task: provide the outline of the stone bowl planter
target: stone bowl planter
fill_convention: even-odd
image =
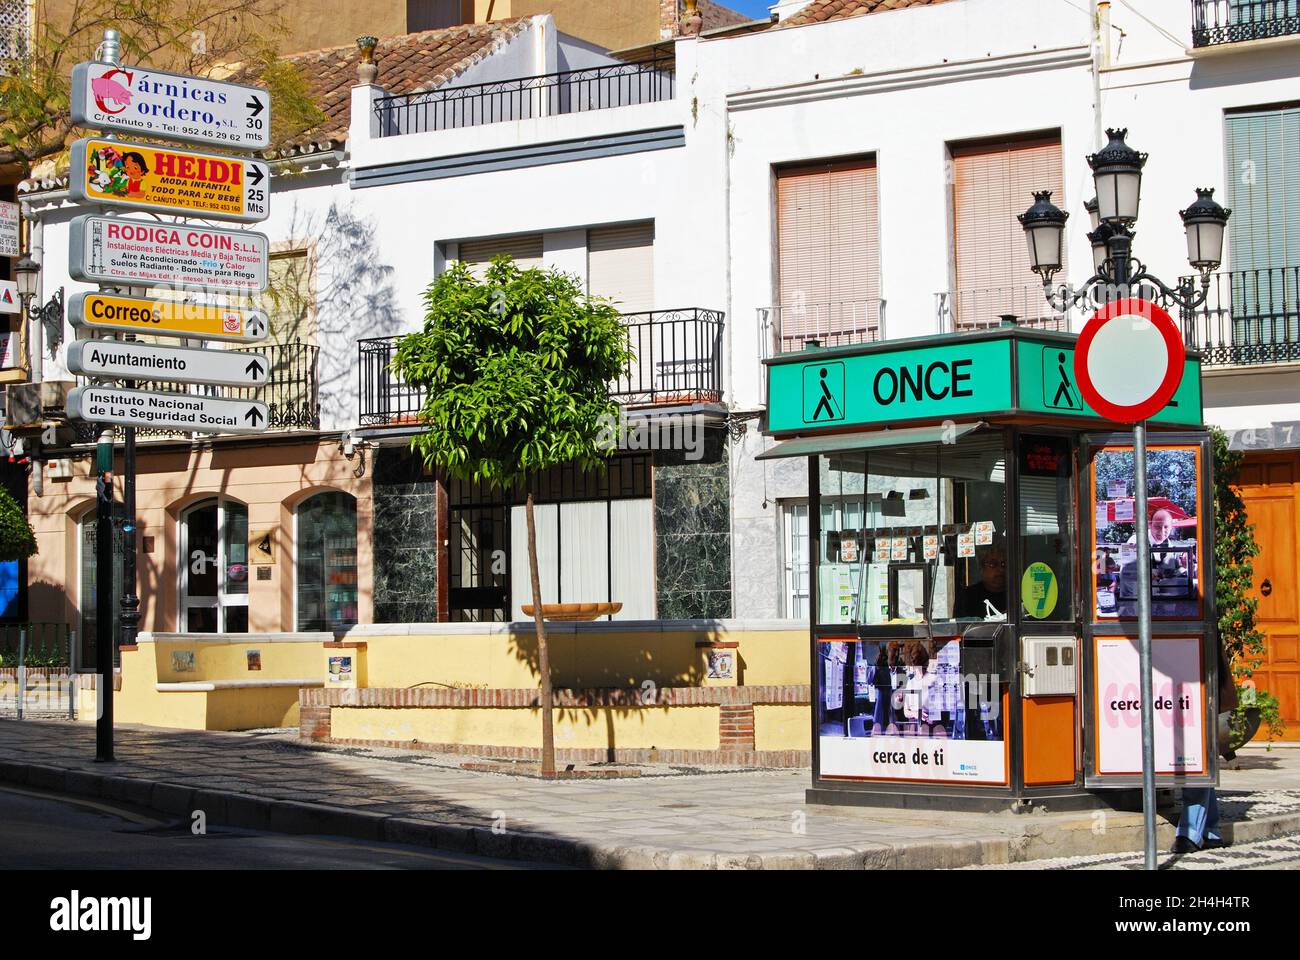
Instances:
[[[592,621],[603,616],[615,614],[621,611],[623,604],[619,602],[601,602],[597,603],[576,603],[542,604],[541,610],[543,619],[550,621]],[[521,608],[524,615],[530,618],[534,616],[534,606],[526,603]]]

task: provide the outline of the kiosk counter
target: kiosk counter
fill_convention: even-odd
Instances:
[[[1181,387],[1169,405],[1150,421],[1148,517],[1134,517],[1132,434],[1089,409],[1073,380],[1073,336],[1010,326],[984,332],[804,350],[767,359],[769,433],[778,441],[762,458],[806,457],[809,473],[813,781],[809,802],[986,808],[1140,803],[1141,746],[1136,604],[1136,537],[1149,536],[1151,546],[1157,785],[1207,785],[1217,781],[1214,742],[1217,680],[1209,439],[1201,421],[1200,357],[1190,353]]]

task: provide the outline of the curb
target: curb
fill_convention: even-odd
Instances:
[[[193,810],[205,810],[209,824],[287,834],[319,834],[428,847],[451,853],[596,869],[809,870],[950,869],[975,866],[992,866],[1056,858],[1140,851],[1143,837],[1141,819],[1131,814],[1114,814],[1129,819],[1096,835],[1092,817],[1062,824],[1054,831],[1028,831],[1021,837],[934,842],[847,845],[837,849],[756,854],[727,853],[705,850],[675,850],[647,845],[617,845],[519,832],[494,834],[491,829],[448,824],[406,816],[395,816],[351,809],[95,773],[47,765],[0,761],[0,781],[61,793],[116,800],[175,817],[187,818]],[[1300,812],[1225,824],[1224,834],[1231,843],[1253,842],[1300,832]],[[1173,842],[1174,826],[1161,822],[1158,836],[1162,850]]]

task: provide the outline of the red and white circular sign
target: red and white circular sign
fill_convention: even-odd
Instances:
[[[1121,299],[1105,306],[1090,319],[1079,336],[1074,355],[1074,368],[1081,395],[1091,408],[1110,421],[1134,423],[1148,419],[1165,407],[1173,397],[1181,382],[1185,364],[1185,348],[1179,329],[1167,312],[1155,303],[1138,299]]]

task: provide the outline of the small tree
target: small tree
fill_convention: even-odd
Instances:
[[[391,369],[408,384],[427,390],[420,418],[426,429],[411,442],[426,464],[461,480],[486,481],[506,490],[524,488],[533,613],[538,646],[543,731],[542,776],[555,775],[551,676],[538,568],[533,493],[528,479],[567,462],[584,469],[604,469],[611,421],[618,415],[608,384],[626,371],[632,358],[621,316],[611,304],[585,296],[576,277],[539,269],[520,270],[507,256],[494,259],[480,283],[463,264],[455,264],[432,283],[424,295],[426,312],[423,330],[401,338]]]
[[[0,562],[18,561],[32,556],[37,553],[37,545],[33,530],[27,518],[15,499],[6,489],[0,486]]]
[[[1253,558],[1261,552],[1243,500],[1234,483],[1245,455],[1230,449],[1227,434],[1213,427],[1214,473],[1216,486],[1214,511],[1216,596],[1219,638],[1238,690],[1239,705],[1233,723],[1239,728],[1245,725],[1244,711],[1252,706],[1259,709],[1262,722],[1268,725],[1270,737],[1280,737],[1286,732],[1275,695],[1255,689],[1252,678],[1265,656],[1265,639],[1255,620],[1259,601],[1248,595],[1253,586]]]

